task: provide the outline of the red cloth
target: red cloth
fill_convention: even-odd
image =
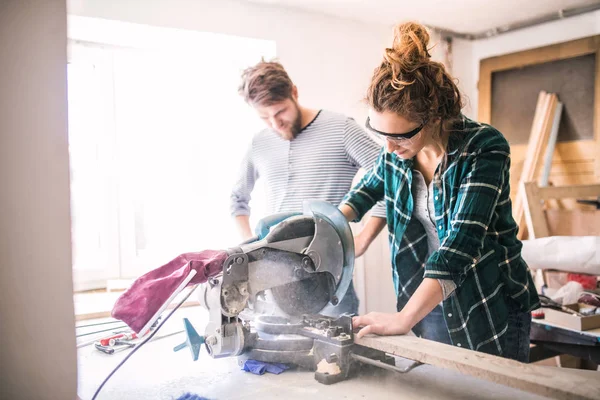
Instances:
[[[583,287],[583,288],[587,290],[592,289],[597,289],[597,277],[593,275],[582,274],[568,273],[567,278],[568,281],[574,281],[580,283]]]
[[[134,282],[130,288],[117,299],[112,311],[112,316],[124,322],[134,331],[138,333],[177,289],[193,269],[198,272],[186,286],[205,282],[211,277],[222,272],[222,266],[227,257],[226,251],[205,250],[201,252],[187,253],[182,254],[168,263],[143,275]]]

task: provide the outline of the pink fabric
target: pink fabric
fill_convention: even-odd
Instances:
[[[168,263],[143,275],[135,281],[131,287],[117,299],[112,311],[112,316],[124,322],[134,331],[138,333],[175,291],[193,269],[198,272],[187,285],[192,285],[205,282],[211,277],[219,274],[222,270],[222,266],[227,257],[226,251],[205,250],[201,252],[188,253],[182,254]]]

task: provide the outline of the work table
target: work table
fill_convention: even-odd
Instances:
[[[314,372],[298,369],[287,371],[279,375],[267,374],[260,376],[242,371],[235,358],[211,359],[203,348],[198,361],[193,362],[188,349],[173,353],[173,348],[185,340],[184,333],[179,333],[147,344],[132,356],[104,387],[97,399],[164,399],[172,400],[185,393],[189,392],[211,399],[261,399],[393,399],[401,398],[407,400],[432,398],[444,400],[473,399],[539,400],[545,398],[462,374],[458,372],[429,365],[423,365],[405,374],[371,368],[359,376],[328,386],[318,383],[314,378]],[[84,400],[90,399],[98,386],[108,374],[126,355],[128,351],[109,355],[99,352],[92,345],[79,349],[78,361],[79,373],[79,396]],[[198,329],[201,325],[201,311],[196,307],[177,311],[157,336],[180,330],[182,317],[188,317]],[[401,367],[411,362],[403,359]]]

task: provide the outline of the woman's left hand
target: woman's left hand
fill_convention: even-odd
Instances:
[[[389,335],[401,335],[406,334],[413,328],[409,320],[401,313],[388,313],[372,312],[362,316],[353,317],[353,328],[363,328],[357,333],[357,337],[360,338],[366,334]]]

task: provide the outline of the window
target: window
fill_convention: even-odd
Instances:
[[[229,213],[229,194],[239,168],[240,161],[253,134],[262,128],[262,123],[237,94],[241,70],[263,58],[273,58],[275,51],[273,42],[211,34],[188,33],[198,40],[192,40],[182,31],[166,30],[169,34],[159,47],[143,46],[136,48],[71,41],[69,50],[70,58],[68,66],[73,245],[75,288],[79,290],[104,286],[106,279],[135,277],[166,262],[183,252],[228,248],[236,244],[238,236]],[[253,220],[261,216],[262,191],[257,188],[253,203]],[[161,28],[142,27],[146,31],[151,28],[155,40]]]

